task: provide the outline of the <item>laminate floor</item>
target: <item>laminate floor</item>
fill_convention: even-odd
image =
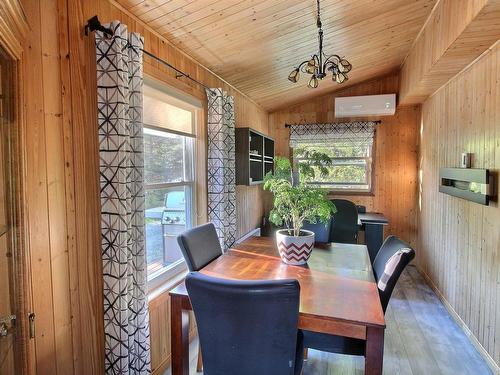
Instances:
[[[489,375],[493,374],[483,359],[447,311],[441,302],[414,267],[410,266],[403,273],[395,289],[386,313],[386,323],[384,359],[384,374],[389,375]],[[364,375],[364,358],[326,353],[313,350],[309,350],[309,357],[304,366],[302,375]],[[190,351],[191,357],[191,374],[196,374],[197,339],[191,343]],[[171,375],[169,370],[163,375]]]

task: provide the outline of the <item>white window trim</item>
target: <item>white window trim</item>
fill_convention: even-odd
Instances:
[[[193,134],[188,134],[167,129],[144,124],[144,127],[148,127],[152,129],[165,132],[194,138],[192,150],[192,180],[173,183],[162,184],[162,185],[179,186],[190,186],[192,194],[191,221],[193,228],[197,223],[197,196],[196,192],[198,183],[197,178],[197,167],[196,163],[197,157],[197,141],[198,125],[200,118],[199,112],[202,108],[202,103],[198,100],[149,77],[145,77],[145,84],[149,85],[158,90],[162,91],[166,94],[171,96],[173,100],[169,102],[185,109],[189,109],[193,114]],[[147,276],[148,300],[150,301],[158,296],[162,293],[170,289],[182,280],[188,272],[187,264],[183,258],[182,258],[172,264],[157,271]]]
[[[148,284],[148,295],[147,293],[148,303],[154,300],[164,293],[168,292],[172,289],[177,285],[183,281],[188,273],[187,266],[186,269],[167,279],[162,283],[157,286],[158,287],[153,288]]]
[[[171,281],[177,276],[182,273],[187,273],[187,265],[184,259],[182,258],[174,263],[157,271],[150,275],[148,273],[148,294],[153,293],[164,285]]]
[[[182,258],[177,261],[159,270],[147,275],[148,293],[152,293],[157,289],[168,283],[178,275],[187,271],[187,265],[184,259]],[[195,163],[196,157],[196,147],[193,143],[192,151],[193,155],[192,166],[192,171],[193,175],[191,181],[184,181],[168,183],[144,184],[145,189],[147,185],[150,189],[157,189],[181,186],[191,188],[192,201],[190,213],[190,219],[191,227],[196,226],[196,215],[195,211],[197,202],[196,193],[196,167]],[[161,131],[167,133],[176,134],[188,137],[194,137],[194,143],[196,142],[196,138],[191,135],[185,134],[181,134],[165,129],[161,129],[155,128],[155,130]],[[153,128],[154,127],[146,126],[145,127]]]

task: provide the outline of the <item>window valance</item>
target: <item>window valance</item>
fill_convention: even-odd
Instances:
[[[304,144],[321,143],[339,143],[353,145],[371,145],[373,142],[376,121],[354,121],[356,122],[333,123],[309,124],[298,124],[290,125],[290,148],[299,147]]]

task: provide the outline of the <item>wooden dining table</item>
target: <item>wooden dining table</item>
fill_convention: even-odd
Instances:
[[[315,247],[307,264],[302,266],[287,265],[280,260],[274,238],[264,237],[251,237],[243,242],[238,244],[203,268],[200,272],[210,276],[229,279],[242,280],[281,279],[298,279],[300,287],[299,329],[366,340],[365,374],[374,375],[382,375],[385,320],[366,245],[332,243]],[[189,312],[192,308],[185,285],[182,283],[170,291],[171,301],[171,335],[172,375],[189,375]]]

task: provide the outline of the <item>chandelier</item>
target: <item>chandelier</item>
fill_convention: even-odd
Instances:
[[[314,55],[308,60],[302,62],[288,75],[288,80],[295,83],[299,80],[300,72],[306,73],[312,75],[307,86],[311,88],[317,88],[320,80],[326,77],[328,72],[332,72],[332,80],[340,84],[344,82],[348,79],[347,73],[352,69],[352,66],[346,59],[342,58],[335,54],[328,56],[323,52],[323,34],[322,25],[320,17],[320,0],[317,0],[317,22],[319,45],[319,53]]]

